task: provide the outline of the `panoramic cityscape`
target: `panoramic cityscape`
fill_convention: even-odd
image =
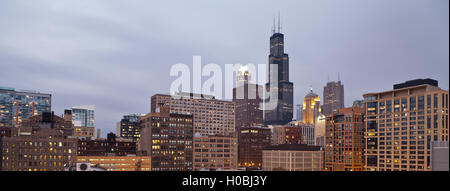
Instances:
[[[400,14],[399,18],[379,18],[378,23],[411,20],[411,26],[417,27],[428,18],[437,22],[428,25],[444,25],[445,30],[441,36],[422,29],[391,36],[386,31],[376,32],[370,37],[391,42],[410,35],[401,48],[387,45],[374,55],[325,54],[317,57],[329,57],[325,66],[307,60],[315,60],[300,45],[295,35],[302,32],[301,28],[290,26],[303,25],[300,21],[290,22],[295,15],[288,8],[272,9],[265,24],[256,28],[268,28],[264,31],[242,29],[239,40],[214,45],[213,41],[227,41],[229,37],[215,39],[217,34],[200,33],[199,37],[209,39],[212,47],[223,46],[241,49],[208,54],[208,48],[201,38],[194,49],[181,46],[162,56],[175,61],[171,64],[147,59],[175,45],[179,35],[170,40],[133,37],[119,37],[133,41],[149,41],[152,46],[145,51],[135,49],[123,50],[105,38],[105,44],[79,44],[88,46],[80,52],[76,52],[78,44],[71,42],[71,47],[50,44],[67,40],[65,36],[77,25],[96,25],[77,18],[73,12],[66,13],[70,22],[59,28],[45,30],[31,26],[21,27],[0,19],[0,23],[9,27],[0,38],[0,171],[449,171],[449,126],[448,1],[430,1],[427,7],[412,0],[409,9],[425,14],[433,10],[440,13],[424,18],[401,18],[400,9],[388,14]],[[17,40],[17,47],[9,44],[28,31],[14,35],[14,27],[39,33],[46,30],[45,37],[36,38],[36,44],[43,43],[48,45],[31,45],[35,51],[28,47],[29,42]],[[265,46],[257,51],[248,51],[249,57],[236,64],[215,64],[214,57],[230,56],[224,63],[231,63],[243,57],[248,47]],[[14,5],[26,9],[33,9],[30,3],[1,2],[0,9],[15,11]],[[387,2],[360,4],[364,9],[375,11]],[[385,63],[363,62],[372,57],[391,57],[391,61]],[[133,18],[141,12],[127,12],[131,30],[137,30]],[[110,31],[113,21],[102,26],[104,32],[120,36],[123,31]],[[85,61],[83,52],[99,53],[92,59],[94,63],[76,63]],[[353,65],[339,57],[366,57]],[[120,64],[128,56],[146,61],[136,64],[125,62]],[[245,38],[258,38],[263,35],[262,43],[239,45],[234,44],[256,42]],[[65,4],[51,3],[55,10],[66,10]],[[169,30],[157,23],[150,31]],[[102,11],[97,12],[100,18],[114,17]],[[405,1],[395,1],[394,6],[398,7],[409,3]],[[222,25],[240,18],[231,15]],[[76,33],[82,35],[93,28],[84,28]],[[49,16],[34,10],[37,18]],[[395,31],[405,26],[388,25]],[[425,33],[421,39],[413,37],[417,33]],[[432,47],[419,53],[421,46]],[[307,6],[320,6],[308,1]],[[192,61],[192,66],[181,62]],[[219,35],[232,33],[231,29]],[[236,58],[229,54],[239,52]],[[260,21],[246,26],[251,28]],[[51,54],[39,55],[46,50]],[[395,67],[397,61],[405,63]],[[20,22],[31,18],[21,17]],[[58,64],[66,59],[68,64]],[[346,49],[347,44],[337,49]]]

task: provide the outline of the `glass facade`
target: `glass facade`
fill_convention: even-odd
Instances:
[[[94,114],[95,106],[91,105],[92,106],[82,106],[72,107],[72,121],[74,126],[79,127],[94,127]]]
[[[8,127],[19,126],[22,122],[24,120],[32,116],[41,114],[44,112],[51,112],[51,94],[43,94],[32,91],[16,91],[12,88],[6,88],[0,87],[0,127]]]

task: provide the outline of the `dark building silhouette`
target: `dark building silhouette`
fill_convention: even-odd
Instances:
[[[241,136],[239,142],[239,153],[238,166],[243,167],[253,167],[262,168],[262,152],[265,147],[270,146],[271,132],[270,128],[264,127],[247,127],[241,129]]]
[[[276,33],[274,29],[274,34],[270,38],[270,44],[269,67],[269,81],[266,85],[266,89],[270,90],[270,76],[275,75],[275,71],[271,70],[270,65],[278,65],[278,78],[276,83],[278,84],[278,89],[271,90],[272,92],[277,90],[278,96],[278,100],[276,109],[270,110],[265,110],[265,116],[264,121],[265,125],[283,125],[289,123],[293,118],[293,83],[289,81],[289,58],[288,54],[284,53],[284,35],[280,31],[280,25]]]
[[[78,140],[78,156],[120,156],[135,155],[137,154],[136,143],[130,140],[117,139],[115,133],[109,133],[106,139],[101,139],[91,140],[84,138]]]
[[[438,81],[433,79],[428,78],[426,79],[417,79],[404,82],[405,83],[394,84],[393,87],[394,90],[397,89],[405,88],[415,86],[427,84],[429,85],[438,87]]]
[[[342,82],[339,80],[337,82],[331,81],[333,82],[328,82],[324,88],[323,93],[323,108],[322,113],[325,115],[332,114],[341,108],[344,108],[344,85],[340,83]]]

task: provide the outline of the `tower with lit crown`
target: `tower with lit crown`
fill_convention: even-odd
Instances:
[[[270,39],[270,44],[269,67],[269,81],[266,85],[266,89],[278,94],[278,98],[277,107],[272,110],[265,110],[264,124],[269,125],[284,125],[290,122],[293,118],[293,83],[289,81],[289,58],[288,54],[284,53],[284,36],[281,32],[281,26],[279,18],[278,25],[278,32],[275,31],[275,22],[274,24],[273,33]],[[278,87],[277,89],[269,89],[275,87],[270,87],[270,76],[275,74],[277,72],[278,77],[277,81]],[[278,66],[278,71],[271,71],[270,65],[274,64]]]
[[[315,93],[313,92],[312,88],[311,88],[309,93],[305,96],[303,103],[302,118],[302,122],[306,124],[315,124],[318,116],[321,111],[320,106],[320,100],[319,96]]]

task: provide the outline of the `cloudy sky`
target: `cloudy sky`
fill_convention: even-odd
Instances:
[[[0,0],[0,86],[34,90],[53,94],[52,110],[61,115],[64,109],[79,105],[96,104],[96,127],[102,129],[102,135],[115,130],[115,124],[124,114],[150,112],[150,96],[156,93],[168,93],[170,85],[175,78],[169,76],[170,67],[178,62],[192,65],[192,55],[202,55],[202,64],[215,63],[220,65],[242,63],[267,64],[273,15],[280,11],[285,39],[286,51],[290,57],[290,80],[294,82],[295,104],[299,104],[311,86],[322,98],[322,90],[329,75],[331,80],[336,80],[338,71],[345,88],[345,105],[350,106],[353,100],[362,99],[362,94],[392,89],[392,84],[418,78],[432,78],[438,80],[441,88],[449,90],[449,0],[312,0],[272,1],[251,0],[245,1],[205,1],[89,0]]]

